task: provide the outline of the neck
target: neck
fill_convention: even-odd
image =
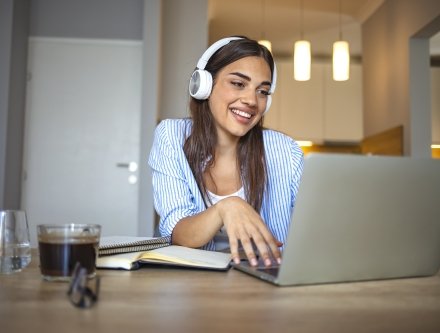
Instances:
[[[227,134],[218,132],[217,144],[215,148],[217,157],[218,156],[233,156],[235,159],[237,148],[237,146],[240,138],[235,136],[225,135]]]

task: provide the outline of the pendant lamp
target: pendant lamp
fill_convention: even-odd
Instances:
[[[341,21],[341,0],[339,0],[339,40],[333,43],[333,80],[338,81],[345,81],[349,79],[350,56],[349,51],[349,43],[343,40],[342,36]]]
[[[311,72],[311,46],[309,41],[304,40],[303,33],[303,0],[301,0],[300,5],[300,40],[296,41],[294,45],[294,79],[298,81],[306,81],[310,80]]]

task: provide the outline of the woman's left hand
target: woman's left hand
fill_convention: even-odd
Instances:
[[[217,211],[220,216],[229,238],[230,247],[232,260],[236,263],[240,263],[239,247],[240,242],[246,255],[251,265],[254,266],[258,265],[257,257],[254,251],[254,245],[255,245],[265,266],[271,266],[274,260],[279,264],[281,261],[281,253],[279,247],[283,245],[270,233],[261,217],[247,202],[240,198],[234,196],[223,199],[215,205]]]

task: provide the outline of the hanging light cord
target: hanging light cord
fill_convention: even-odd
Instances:
[[[341,11],[342,13],[341,6],[341,0],[339,0],[339,40],[342,40],[342,16]]]
[[[303,0],[300,0],[300,21],[299,19],[300,23],[300,40],[303,40],[304,39],[303,26]]]
[[[262,23],[263,27],[261,33],[261,39],[264,39],[264,0],[261,0],[261,20],[263,24]]]

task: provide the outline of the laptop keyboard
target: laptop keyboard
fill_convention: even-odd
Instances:
[[[279,268],[278,266],[274,267],[257,267],[256,270],[260,272],[264,272],[265,273],[273,276],[276,277],[278,276]]]

